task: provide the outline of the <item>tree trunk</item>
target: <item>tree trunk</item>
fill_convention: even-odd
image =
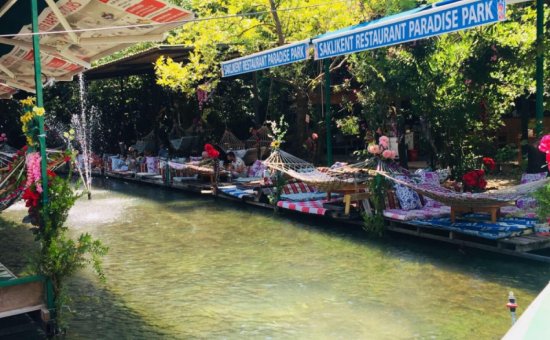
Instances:
[[[253,87],[252,89],[254,97],[253,103],[254,107],[255,119],[255,123],[256,125],[260,125],[264,122],[261,116],[260,107],[260,101],[258,85],[258,73],[254,71],[253,76]],[[254,126],[255,129],[258,126]]]
[[[281,46],[285,44],[285,38],[283,32],[282,26],[278,14],[276,5],[274,0],[269,0],[270,4],[271,12],[275,23],[275,27],[278,39],[278,45]]]
[[[308,108],[309,101],[306,93],[297,89],[294,101],[294,109],[295,115],[293,132],[292,134],[292,138],[287,138],[288,141],[292,141],[292,143],[289,143],[295,153],[301,155],[305,155],[305,151],[303,147],[304,143],[308,136],[306,136],[306,116],[309,112],[309,106]],[[293,124],[290,124],[291,129]]]

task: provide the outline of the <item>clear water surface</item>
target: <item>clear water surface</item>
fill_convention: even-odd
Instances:
[[[72,211],[68,222],[75,234],[87,231],[111,248],[103,263],[107,278],[104,284],[98,281],[90,270],[83,270],[70,283],[69,288],[76,296],[70,307],[76,313],[69,323],[68,339],[132,339],[247,338],[368,339],[499,339],[510,326],[510,315],[505,307],[508,291],[513,289],[521,307],[526,307],[550,279],[550,266],[416,239],[389,235],[381,239],[371,239],[358,227],[291,215],[274,216],[272,212],[206,197],[191,195],[116,181],[96,181],[93,200],[81,199]],[[16,222],[24,215],[24,206],[19,204],[4,212],[3,217]]]

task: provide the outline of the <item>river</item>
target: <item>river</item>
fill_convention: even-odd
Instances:
[[[68,339],[186,339],[190,338],[427,339],[499,339],[510,326],[510,316],[505,306],[509,289],[513,290],[519,301],[521,313],[550,279],[550,267],[546,265],[414,238],[390,235],[380,238],[370,238],[358,227],[292,215],[275,215],[269,211],[214,199],[117,181],[97,180],[92,201],[81,199],[72,210],[68,222],[74,235],[88,231],[111,249],[103,261],[107,282],[100,283],[90,270],[83,270],[69,282],[68,289],[75,296],[69,307],[75,314],[68,321]],[[33,239],[28,231],[16,228],[0,233],[0,262],[21,271],[20,256],[9,256],[25,248],[19,245]],[[2,218],[17,222],[25,215],[24,204],[18,204],[3,213]]]

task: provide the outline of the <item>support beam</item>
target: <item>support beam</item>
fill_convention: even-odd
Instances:
[[[72,63],[79,65],[85,68],[91,68],[91,64],[75,56],[72,52],[68,51],[61,51],[51,46],[42,44],[40,46],[41,52],[55,57],[66,61]],[[12,39],[0,37],[0,44],[15,46],[32,50],[33,48],[33,44],[28,42],[17,39]]]
[[[19,89],[31,93],[35,94],[35,89],[29,87],[18,83],[16,80],[10,79],[6,79],[0,78],[0,82],[5,85],[10,87]]]
[[[545,49],[544,42],[544,6],[543,4],[544,0],[537,0],[536,8],[537,10],[536,25],[537,29],[536,36],[536,136],[541,137],[544,132],[543,120],[544,108],[543,102],[544,90],[544,53]]]
[[[152,42],[161,41],[165,40],[165,33],[161,34],[138,35],[132,36],[110,36],[91,38],[81,38],[79,44],[83,46],[97,45],[112,44],[137,43],[142,42]]]
[[[0,6],[0,17],[1,17],[15,4],[17,0],[10,0],[5,3],[1,8]]]
[[[49,7],[57,18],[65,30],[68,31],[67,33],[71,39],[75,44],[79,42],[79,37],[73,32],[72,31],[73,29],[69,23],[56,5],[54,0],[45,0]]]
[[[332,135],[331,122],[332,124],[331,111],[331,93],[330,72],[330,68],[331,58],[323,60],[325,77],[325,93],[324,91],[325,99],[325,114],[326,136],[326,142],[327,162],[327,166],[331,166],[333,163]]]
[[[8,77],[14,79],[15,77],[15,75],[6,67],[1,64],[0,65],[0,71],[4,72]]]

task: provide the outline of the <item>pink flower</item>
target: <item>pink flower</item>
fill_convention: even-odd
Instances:
[[[379,138],[379,142],[382,147],[387,148],[388,148],[389,144],[389,138],[386,136],[382,136]]]
[[[471,79],[467,79],[464,81],[465,85],[469,85],[473,82],[472,81]]]
[[[375,154],[380,154],[381,151],[379,146],[377,145],[370,145],[367,150],[369,153],[373,154],[377,155]]]
[[[544,136],[543,136],[538,147],[540,151],[546,153],[550,153],[550,135],[546,135]]]
[[[385,150],[384,152],[383,150],[382,157],[383,157],[387,159],[394,159],[395,157],[396,156],[394,151],[392,150]]]

